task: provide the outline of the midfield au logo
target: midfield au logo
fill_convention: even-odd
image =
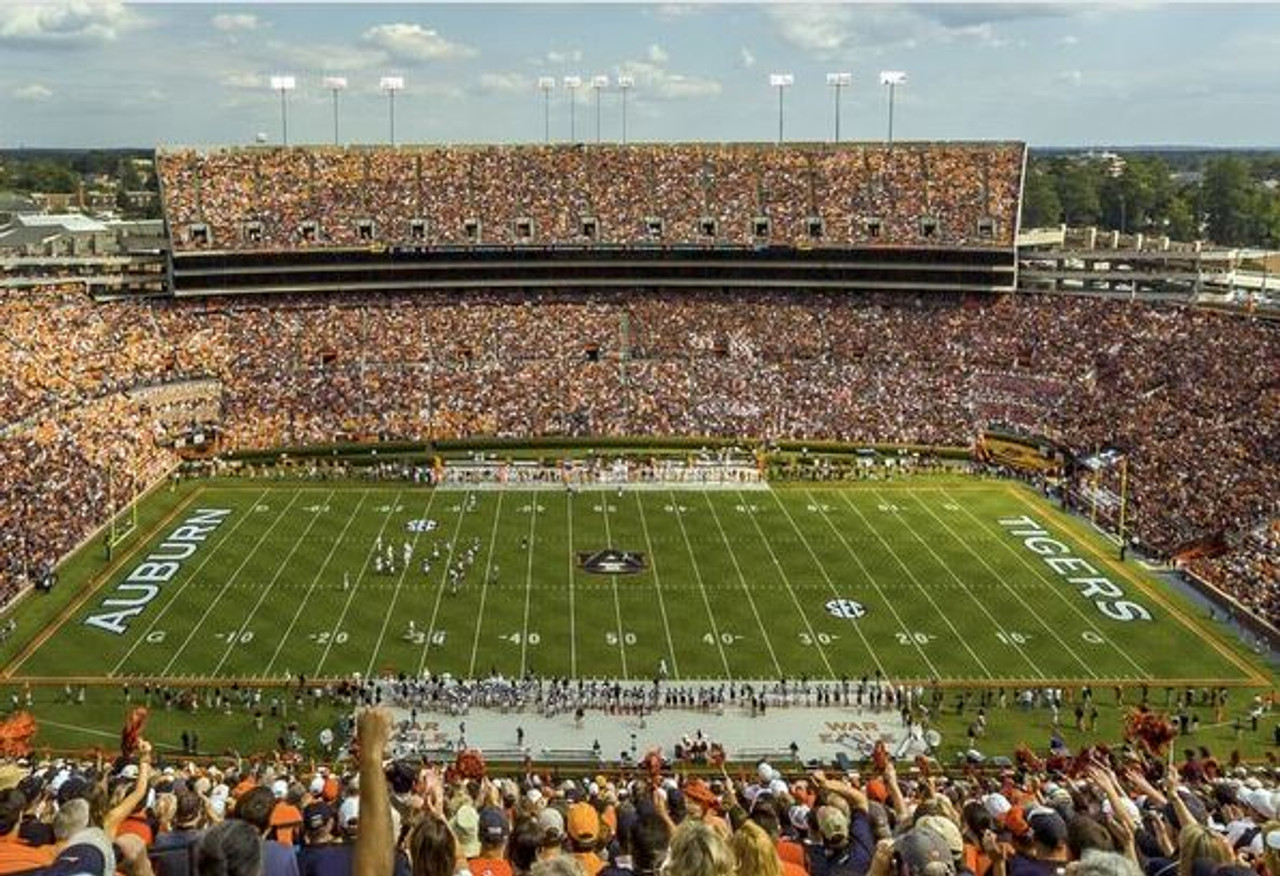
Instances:
[[[646,569],[644,554],[618,550],[610,548],[593,552],[579,552],[578,557],[578,564],[585,572],[603,575],[629,575],[638,574]]]

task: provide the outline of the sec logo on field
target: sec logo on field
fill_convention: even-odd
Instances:
[[[866,610],[863,605],[853,600],[841,598],[828,601],[825,605],[827,612],[836,618],[853,620],[860,618],[866,614]]]
[[[437,521],[430,519],[416,519],[408,521],[406,525],[407,531],[414,533],[423,533],[433,531],[437,526]]]

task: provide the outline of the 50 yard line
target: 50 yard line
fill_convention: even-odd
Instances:
[[[612,574],[611,578],[617,628],[618,642],[623,676],[623,680],[629,680],[626,652],[625,633],[623,628],[618,587],[617,574]],[[607,494],[602,491],[600,508],[604,520],[606,532],[606,543],[612,549],[611,527],[609,521],[609,499]]]
[[[369,662],[366,668],[366,677],[372,677],[378,656],[388,627],[411,564],[406,563],[394,587],[392,598],[389,603],[383,619],[375,646],[370,655]],[[421,515],[421,519],[427,520],[437,494],[436,489],[432,488],[427,502]],[[422,526],[414,533],[411,545],[411,555],[416,551],[417,545],[423,533]]]
[[[636,500],[645,540],[650,559],[650,565],[653,572],[656,592],[669,652],[672,660],[672,676],[679,681],[680,675],[678,661],[675,651],[659,574],[656,554],[654,551],[639,490],[635,490],[631,492]]]

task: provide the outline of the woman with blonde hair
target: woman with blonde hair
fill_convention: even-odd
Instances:
[[[1178,839],[1179,856],[1178,861],[1178,876],[1192,876],[1193,868],[1197,861],[1203,860],[1209,862],[1215,867],[1233,862],[1234,858],[1231,848],[1224,839],[1202,825],[1191,822],[1180,831]]]
[[[707,823],[699,821],[685,821],[673,832],[663,876],[732,876],[735,869],[734,855],[726,839]]]
[[[782,876],[782,866],[776,847],[766,831],[754,822],[748,821],[732,836],[730,846],[736,860],[738,876]]]

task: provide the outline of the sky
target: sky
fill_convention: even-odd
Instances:
[[[596,93],[586,86],[572,95],[562,84],[565,76],[609,76],[611,85],[600,93],[600,138],[620,140],[622,120],[619,74],[635,80],[626,97],[628,138],[647,141],[769,141],[777,138],[779,93],[768,85],[771,72],[795,76],[782,98],[786,140],[826,140],[834,135],[835,94],[826,84],[827,72],[851,72],[854,83],[841,94],[841,139],[880,140],[886,133],[889,106],[879,71],[904,71],[908,81],[895,94],[894,138],[964,140],[1017,139],[1037,146],[1170,144],[1224,146],[1280,146],[1280,4],[1121,3],[595,4],[128,3],[123,0],[0,0],[0,148],[241,144],[282,139],[280,95],[269,88],[271,75],[292,74],[298,87],[286,96],[290,142],[332,142],[332,96],[320,85],[323,75],[347,77],[348,87],[339,98],[342,142],[386,142],[390,135],[388,100],[378,87],[382,76],[403,76],[406,88],[395,97],[397,142],[541,142],[545,107],[539,77],[556,77],[550,100],[551,138],[567,142],[572,122],[579,141],[596,139]]]

